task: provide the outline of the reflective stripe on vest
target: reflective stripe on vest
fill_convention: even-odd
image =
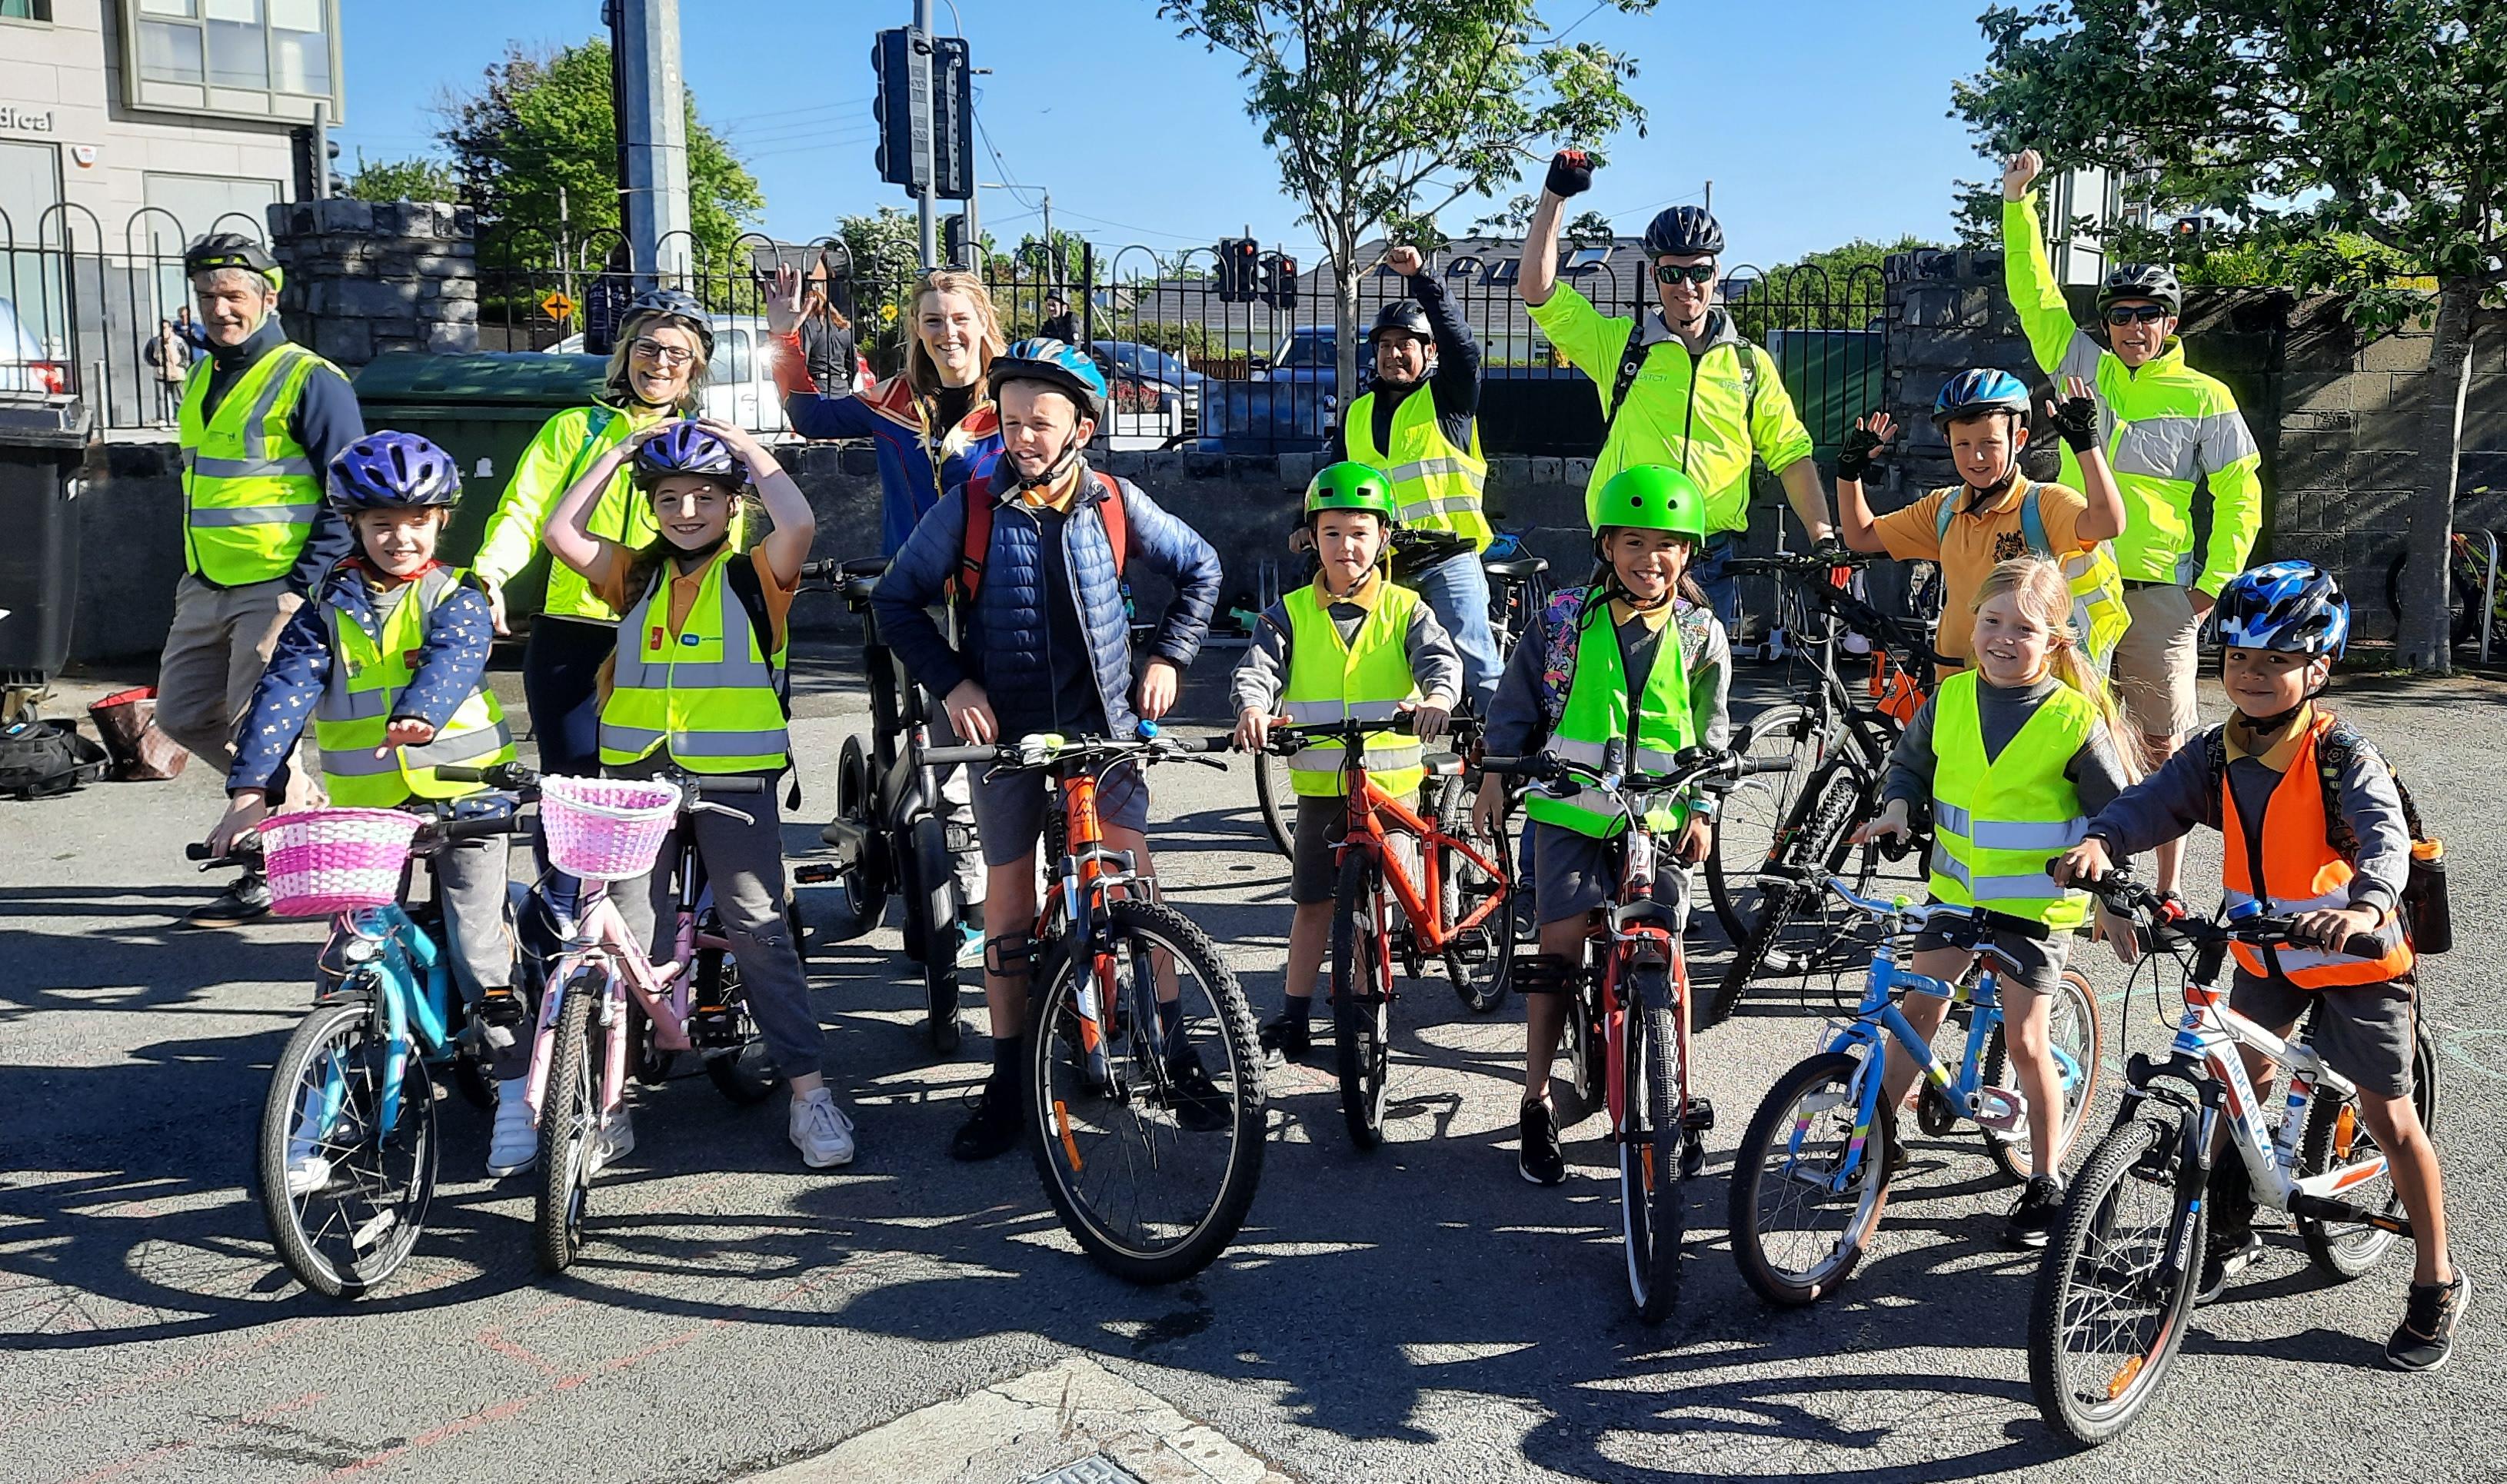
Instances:
[[[621,622],[610,695],[602,706],[599,733],[601,762],[612,767],[635,763],[666,745],[671,759],[692,773],[778,772],[788,764],[788,734],[778,684],[786,650],[767,656],[727,572],[731,561],[753,560],[725,548],[709,561],[680,633],[667,632],[671,571],[667,563]]]
[[[1669,772],[1678,753],[1696,742],[1685,655],[1676,622],[1666,622],[1632,729],[1624,661],[1609,603],[1596,600],[1585,611],[1578,644],[1575,679],[1548,747],[1558,756],[1598,769],[1613,739],[1629,739],[1628,770],[1639,772]],[[1525,799],[1529,817],[1595,838],[1611,838],[1627,826],[1617,804],[1598,790],[1581,785],[1564,799],[1536,788]],[[1658,835],[1680,828],[1688,814],[1686,800],[1655,799],[1645,802],[1648,828]]]
[[[1344,642],[1327,610],[1329,600],[1317,580],[1282,598],[1290,623],[1290,670],[1282,696],[1283,710],[1294,724],[1315,725],[1345,721],[1392,722],[1417,692],[1406,641],[1420,600],[1415,593],[1379,576],[1369,579],[1381,585],[1377,597],[1350,642]],[[1376,788],[1399,798],[1417,790],[1423,777],[1423,750],[1416,738],[1387,731],[1367,736],[1361,757]],[[1308,744],[1290,758],[1292,788],[1298,795],[1343,797],[1345,749],[1338,742]]]
[[[220,586],[235,587],[278,579],[291,569],[321,507],[323,484],[309,451],[293,439],[288,427],[308,378],[329,363],[302,346],[284,343],[266,353],[238,377],[212,416],[204,412],[212,362],[202,357],[187,379],[178,416],[186,511],[185,551],[187,569]]]
[[[2266,805],[2263,839],[2250,840],[2224,769],[2220,805],[2224,843],[2224,897],[2232,908],[2258,901],[2267,913],[2291,915],[2350,906],[2354,869],[2331,847],[2316,756],[2318,741],[2335,723],[2333,716],[2319,712]],[[2258,948],[2241,942],[2231,945],[2239,967],[2262,978],[2276,975],[2296,987],[2313,989],[2384,983],[2410,970],[2415,959],[2398,920],[2390,918],[2375,931],[2385,952],[2374,960],[2298,947]]]
[[[314,738],[330,801],[344,807],[393,807],[414,798],[456,798],[482,791],[485,785],[439,780],[432,770],[445,765],[486,766],[513,760],[518,754],[495,695],[483,686],[471,692],[429,743],[383,750],[385,733],[398,699],[415,675],[417,655],[424,644],[428,617],[460,584],[459,570],[439,567],[423,574],[401,597],[375,636],[336,603],[324,601],[332,660],[330,677],[314,709]]]
[[[1970,669],[1943,681],[1934,701],[1934,855],[1930,889],[1937,902],[1976,905],[2061,929],[2078,925],[2088,916],[2086,895],[2057,889],[2046,872],[2047,864],[2083,838],[2087,821],[2064,769],[2099,724],[2093,703],[2070,688],[2057,685],[1997,755],[1987,760],[1981,733],[1976,672]]]
[[[1400,523],[1413,529],[1450,530],[1484,548],[1493,534],[1481,508],[1486,470],[1475,418],[1468,450],[1456,448],[1443,434],[1431,388],[1422,387],[1403,397],[1394,410],[1387,450],[1374,447],[1373,407],[1377,392],[1368,392],[1352,403],[1343,428],[1348,458],[1382,470],[1391,482]]]

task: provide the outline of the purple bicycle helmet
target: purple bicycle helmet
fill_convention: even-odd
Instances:
[[[634,477],[638,488],[649,491],[662,478],[673,476],[699,476],[738,488],[746,482],[745,466],[726,442],[692,419],[680,419],[638,448],[634,459]]]
[[[350,516],[361,511],[451,507],[459,501],[462,484],[454,457],[423,436],[398,431],[381,431],[359,439],[335,455],[329,469],[329,497],[335,507]]]

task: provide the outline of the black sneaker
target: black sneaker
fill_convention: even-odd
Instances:
[[[218,897],[191,911],[185,919],[191,926],[209,928],[234,927],[266,917],[271,910],[272,898],[265,878],[259,872],[247,872],[235,880]]]
[[[1302,1061],[1311,1054],[1312,1047],[1310,1020],[1303,1016],[1292,1017],[1285,1015],[1261,1027],[1258,1033],[1259,1045],[1267,1056],[1276,1056],[1286,1062]]]
[[[978,1099],[974,1113],[954,1135],[950,1151],[953,1158],[963,1162],[988,1161],[1011,1150],[1020,1140],[1019,1101],[1014,1090],[999,1079],[987,1080]]]
[[[2244,1231],[2215,1232],[2206,1236],[2205,1249],[2194,1301],[2198,1307],[2210,1304],[2221,1297],[2231,1278],[2260,1258],[2264,1250],[2263,1240],[2249,1229]]]
[[[2031,1176],[2020,1196],[2010,1212],[2005,1228],[2006,1241],[2021,1249],[2042,1249],[2047,1246],[2053,1226],[2061,1217],[2065,1191],[2059,1177],[2050,1174]]]
[[[1188,1046],[1169,1057],[1168,1070],[1171,1081],[1166,1101],[1182,1128],[1193,1133],[1215,1133],[1228,1128],[1233,1120],[1233,1106],[1227,1096],[1214,1083],[1202,1064],[1197,1049]]]
[[[1895,1182],[1908,1167],[1909,1158],[1904,1140],[1901,1136],[1898,1110],[1884,1107],[1876,1133],[1881,1136],[1884,1146],[1884,1184]]]
[[[2385,1347],[2385,1362],[2393,1368],[2414,1372],[2433,1371],[2443,1366],[2451,1353],[2452,1332],[2469,1296],[2468,1279],[2458,1265],[2449,1284],[2411,1285],[2406,1317]]]
[[[1519,1122],[1520,1140],[1519,1172],[1525,1180],[1542,1185],[1557,1185],[1565,1182],[1567,1172],[1558,1129],[1548,1104],[1543,1099],[1523,1102]]]

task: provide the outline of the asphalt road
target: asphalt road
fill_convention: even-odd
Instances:
[[[1322,1069],[1282,1072],[1265,1182],[1236,1248],[1195,1282],[1145,1291],[1103,1278],[1064,1240],[1024,1159],[956,1166],[943,1147],[984,1068],[985,1041],[936,1066],[917,1036],[918,992],[890,930],[823,948],[812,965],[835,1086],[858,1113],[861,1158],[839,1175],[807,1173],[784,1140],[781,1107],[732,1108],[699,1076],[640,1096],[637,1151],[596,1191],[594,1246],[562,1280],[533,1272],[525,1188],[478,1181],[485,1121],[449,1104],[444,1186],[420,1250],[385,1291],[346,1307],[306,1295],[275,1266],[247,1185],[251,1136],[272,1059],[304,1006],[315,923],[203,934],[177,920],[215,887],[179,858],[218,813],[218,780],[201,775],[0,808],[0,1480],[418,1478],[715,1479],[810,1457],[875,1426],[1083,1354],[1300,1480],[1690,1479],[1812,1475],[1840,1479],[2500,1479],[2507,1012],[2499,995],[2507,688],[2476,682],[2411,688],[2351,682],[2344,705],[2401,765],[2450,845],[2459,948],[2427,976],[2448,1081],[2439,1126],[2458,1247],[2477,1287],[2456,1358],[2441,1375],[2407,1379],[2376,1363],[2402,1303],[2403,1256],[2353,1285],[2327,1286],[2287,1233],[2224,1303],[2201,1312],[2167,1392],[2136,1433],[2092,1457],[2059,1449],[2029,1403],[2022,1345],[2032,1265],[1994,1240],[2010,1196],[1970,1136],[1918,1141],[1878,1247],[1838,1298],[1810,1312],[1769,1312],[1735,1275],[1721,1229],[1725,1172],[1742,1125],[1776,1072],[1811,1049],[1827,986],[1785,993],[1699,1041],[1700,1081],[1724,1114],[1693,1201],[1685,1306],[1659,1329],[1634,1321],[1621,1277],[1615,1188],[1597,1119],[1571,1130],[1569,1185],[1540,1190],[1514,1175],[1520,1009],[1473,1020],[1435,977],[1405,997],[1396,1142],[1369,1156],[1351,1150]],[[1171,897],[1224,945],[1263,1015],[1275,1007],[1287,923],[1284,864],[1257,835],[1247,776],[1175,767],[1157,778],[1155,837]],[[798,728],[812,820],[826,810],[837,742],[859,723],[858,693],[840,674],[809,688]],[[2149,993],[2100,957],[2111,1060],[2164,1040]],[[1725,952],[1711,926],[1693,939],[1700,979]],[[1212,654],[1193,697],[1209,697],[1228,656]]]

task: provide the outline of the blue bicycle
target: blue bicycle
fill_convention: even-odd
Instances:
[[[450,963],[433,934],[396,901],[337,912],[318,961],[313,1010],[293,1032],[277,1060],[264,1106],[256,1153],[260,1200],[280,1260],[306,1287],[333,1298],[355,1296],[387,1279],[404,1262],[422,1233],[437,1176],[434,1069],[448,1068],[467,1098],[483,1106],[493,1104],[483,1038],[454,993]],[[457,839],[528,830],[511,816],[427,819],[409,845],[417,855]],[[192,858],[208,859],[205,847],[193,846]],[[441,932],[440,915],[421,908]]]
[[[1996,974],[2016,968],[1988,939],[1993,925],[2013,923],[1980,908],[1871,901],[1832,876],[1827,887],[1854,914],[1879,924],[1883,943],[1871,961],[1865,996],[1854,1017],[1824,1048],[1780,1076],[1760,1106],[1737,1150],[1729,1189],[1729,1226],[1735,1259],[1748,1284],[1771,1303],[1805,1306],[1835,1291],[1865,1253],[1889,1191],[1888,1122],[1878,1117],[1887,1047],[1893,1037],[1921,1068],[1918,1127],[1937,1138],[1963,1120],[1979,1124],[1993,1161],[2016,1183],[2029,1174],[2027,1111],[2008,1066]],[[2096,1085],[2104,1046],[2096,997],[2080,974],[2066,970],[2050,1005],[2050,1036],[2063,1098],[2062,1127],[2053,1157],[2056,1169],[2078,1135]],[[1893,1002],[1903,991],[1944,995],[1953,1000],[1942,1033],[1956,1028],[1963,1046],[1953,1072]],[[1909,967],[1919,930],[1979,955],[1955,983],[1918,974]]]

